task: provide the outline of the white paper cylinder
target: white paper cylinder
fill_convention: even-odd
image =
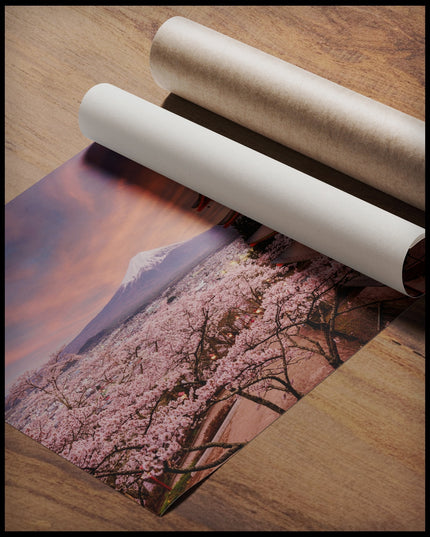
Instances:
[[[79,122],[82,133],[90,139],[265,225],[298,241],[360,272],[401,292],[406,293],[402,276],[403,263],[410,247],[424,237],[424,229],[253,150],[109,84],[99,84],[90,89],[84,97],[79,110]]]

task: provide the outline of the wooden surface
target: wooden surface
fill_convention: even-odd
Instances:
[[[208,530],[338,530],[424,530],[424,301],[419,299],[413,307],[192,492],[160,519],[12,428],[6,425],[6,530],[114,530]],[[78,130],[77,111],[83,94],[94,84],[107,81],[154,103],[166,107],[262,151],[348,189],[421,224],[424,215],[298,155],[165,92],[152,79],[148,61],[151,42],[158,27],[170,16],[182,15],[424,120],[424,6],[381,6],[5,6],[5,95],[6,177],[5,196],[8,201],[90,144]]]

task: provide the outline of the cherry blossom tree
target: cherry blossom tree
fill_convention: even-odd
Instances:
[[[118,327],[89,351],[79,355],[68,355],[59,349],[44,366],[21,377],[12,388],[6,403],[8,422],[90,473],[157,512],[162,508],[163,501],[190,476],[216,468],[244,445],[245,441],[214,441],[214,434],[236,401],[243,399],[270,410],[274,420],[313,386],[299,388],[292,373],[316,356],[327,364],[327,370],[335,370],[364,340],[353,336],[348,324],[342,322],[347,316],[388,301],[395,302],[402,299],[397,293],[384,290],[363,300],[361,288],[349,286],[356,276],[353,271],[323,256],[301,262],[279,265],[275,263],[280,253],[291,245],[291,240],[278,234],[260,250],[251,248],[241,239],[210,257],[202,265],[168,290],[151,306]],[[218,453],[208,462],[200,463],[202,453],[208,450]],[[344,351],[345,341],[351,346],[349,354]],[[373,336],[376,329],[371,328],[366,336]]]

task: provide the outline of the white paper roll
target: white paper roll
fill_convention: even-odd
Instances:
[[[402,277],[403,264],[409,249],[424,237],[424,229],[253,150],[109,84],[99,84],[90,89],[83,98],[79,112],[79,122],[82,133],[90,139],[265,225],[298,241],[394,289],[407,294]]]

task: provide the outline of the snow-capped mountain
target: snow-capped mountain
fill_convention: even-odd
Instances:
[[[130,261],[125,275],[121,283],[121,286],[126,286],[133,283],[140,275],[143,272],[151,269],[164,260],[168,253],[182,243],[176,243],[147,251],[140,252],[133,257]]]
[[[164,291],[169,286],[178,281],[200,262],[237,238],[239,234],[233,227],[225,228],[221,226],[215,226],[205,232],[187,241],[173,244],[152,250],[138,253],[130,261],[125,275],[117,291],[102,310],[87,325],[65,348],[63,353],[81,353],[93,347],[103,336],[108,334],[120,323],[146,307]]]

